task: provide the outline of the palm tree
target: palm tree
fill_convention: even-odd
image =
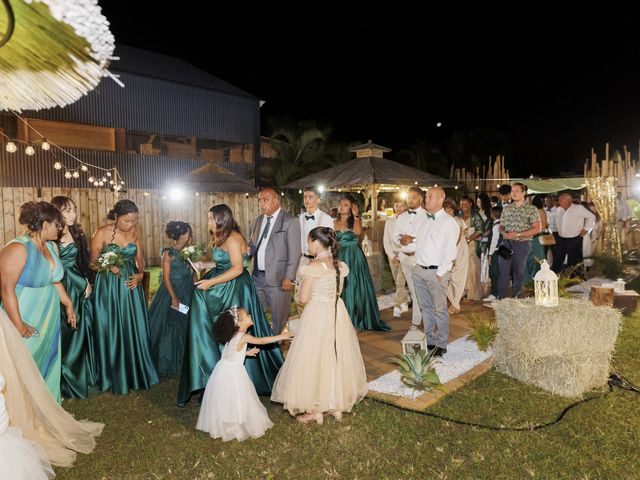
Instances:
[[[408,148],[400,150],[394,159],[399,162],[413,167],[417,169],[431,173],[446,178],[449,174],[449,169],[448,167],[449,161],[447,157],[440,147],[427,141],[422,139],[418,139]]]
[[[290,119],[273,119],[268,122],[268,135],[271,140],[271,145],[276,153],[275,161],[273,165],[262,168],[260,173],[262,182],[267,183],[280,188],[301,176],[320,169],[326,166],[327,158],[326,144],[332,129],[325,127],[319,127],[315,122],[309,121],[295,123]]]
[[[505,133],[496,130],[484,128],[478,128],[456,133],[452,137],[449,143],[448,148],[449,157],[456,167],[463,167],[472,168],[481,167],[484,162],[491,156],[498,154],[504,154],[507,147],[507,137]]]

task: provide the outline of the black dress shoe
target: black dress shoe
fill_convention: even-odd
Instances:
[[[446,348],[437,347],[437,345],[434,349],[433,357],[441,357],[448,352]]]
[[[427,352],[429,353],[435,349],[438,348],[434,345],[427,345]]]

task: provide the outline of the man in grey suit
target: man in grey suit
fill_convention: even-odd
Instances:
[[[291,216],[280,208],[279,196],[273,188],[265,188],[259,194],[259,205],[263,214],[259,216],[253,226],[250,243],[253,260],[252,276],[263,310],[270,308],[272,317],[272,329],[276,335],[280,334],[288,319],[290,309],[292,282],[295,278],[301,256],[300,225],[298,218]]]

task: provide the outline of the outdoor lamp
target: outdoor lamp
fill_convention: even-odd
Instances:
[[[421,350],[427,350],[427,346],[426,337],[424,333],[413,325],[407,332],[401,341],[402,345],[402,353],[404,354],[415,353]]]
[[[555,273],[550,269],[547,261],[543,259],[540,269],[534,278],[535,290],[535,304],[547,307],[554,307],[558,305],[558,279]]]

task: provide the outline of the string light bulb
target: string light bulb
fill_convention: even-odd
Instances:
[[[29,156],[33,156],[35,154],[35,150],[33,146],[32,146],[30,142],[25,149],[25,154]]]
[[[66,170],[65,175],[64,173],[65,178],[70,179],[72,178],[72,176],[71,172],[67,171]]]
[[[109,177],[111,177],[111,172],[106,172],[106,176]]]
[[[94,183],[95,182],[95,178],[92,176],[91,175],[88,179],[89,184],[90,183]]]
[[[17,151],[17,147],[15,143],[13,141],[9,141],[8,143],[7,141],[6,148],[5,146],[7,152],[10,153],[14,153]]]
[[[109,183],[110,185],[114,185],[114,181],[112,180],[110,180]]]
[[[43,138],[41,145],[42,150],[46,151],[50,150],[51,147],[49,143],[46,139],[47,138]]]
[[[76,179],[79,178],[80,175],[78,171],[75,171],[72,173],[72,177]]]
[[[87,172],[88,171],[88,167],[86,165],[82,164],[81,167],[80,167],[83,172]]]
[[[62,164],[60,162],[56,161],[53,166],[53,167],[55,170],[59,170],[63,168]]]
[[[101,183],[103,183],[107,181],[106,177],[103,176],[101,179]]]

